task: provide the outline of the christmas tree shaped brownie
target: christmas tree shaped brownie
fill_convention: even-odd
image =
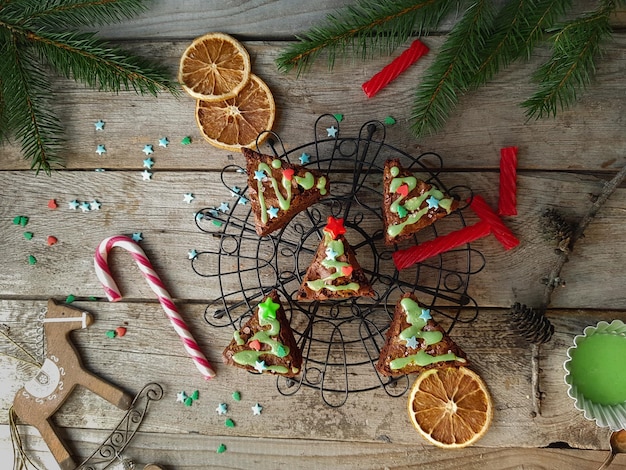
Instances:
[[[250,149],[242,148],[246,161],[246,166],[248,177],[248,188],[251,205],[255,220],[255,228],[258,236],[265,236],[287,225],[290,220],[298,213],[312,205],[328,192],[328,179],[318,171],[307,169],[299,165],[294,165],[272,156],[261,154]]]
[[[344,237],[346,230],[341,217],[337,219],[331,216],[323,231],[323,239],[319,245],[314,258],[306,273],[297,296],[297,300],[322,300],[361,296],[373,297],[374,293],[366,276],[358,262],[354,252]]]
[[[466,355],[447,334],[440,325],[433,320],[430,314],[430,310],[421,306],[414,294],[405,294],[396,304],[394,315],[386,336],[386,341],[380,353],[376,368],[380,373],[386,376],[395,376],[420,372],[427,369],[443,367],[467,365]]]
[[[410,171],[403,168],[397,159],[386,160],[383,176],[383,205],[382,209],[385,232],[384,231],[385,243],[389,245],[408,239],[415,233],[439,219],[448,215],[458,207],[458,201],[443,192],[435,186],[419,179]]]
[[[276,290],[273,290],[258,306],[252,317],[246,322],[240,330],[235,332],[230,343],[223,352],[223,359],[226,364],[242,368],[254,372],[294,377],[300,372],[302,361],[301,351],[298,347]]]

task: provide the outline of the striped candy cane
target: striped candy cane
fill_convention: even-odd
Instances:
[[[114,302],[119,301],[122,297],[119,289],[111,274],[107,260],[109,251],[115,247],[123,248],[131,254],[151,288],[158,298],[168,318],[182,341],[187,352],[193,359],[197,368],[207,380],[214,377],[215,373],[179,313],[176,306],[161,280],[154,270],[152,265],[142,248],[133,240],[127,236],[119,235],[107,238],[100,243],[96,251],[94,261],[96,274],[102,285],[109,300]]]

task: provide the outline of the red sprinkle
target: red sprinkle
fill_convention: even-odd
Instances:
[[[343,266],[342,269],[342,274],[345,276],[349,276],[351,275],[353,271],[353,267],[351,266]]]
[[[55,245],[58,241],[58,239],[56,237],[52,236],[48,236],[47,239],[47,245],[50,246]]]
[[[52,209],[56,209],[58,207],[56,202],[55,199],[50,199],[47,204],[48,208]]]
[[[291,181],[293,177],[294,173],[294,169],[290,168],[283,170],[283,176],[289,181]]]
[[[397,188],[396,193],[400,194],[401,196],[405,197],[408,195],[409,189],[408,185],[406,183]]]
[[[115,328],[115,332],[119,338],[125,335],[127,331],[128,330],[124,327],[120,327],[122,326]]]
[[[261,347],[261,344],[259,340],[255,339],[249,343],[250,348],[256,351],[260,351]]]

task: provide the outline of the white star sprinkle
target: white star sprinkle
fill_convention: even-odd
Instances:
[[[262,372],[267,369],[267,367],[265,363],[265,361],[256,361],[254,367],[257,371],[261,373]]]
[[[90,209],[93,210],[100,210],[101,206],[101,202],[100,204],[97,200],[95,200],[90,203]]]
[[[185,391],[182,391],[177,394],[177,402],[180,402],[184,403],[187,397],[188,397]]]
[[[184,194],[184,202],[188,203],[188,204],[192,202],[195,199],[192,193],[188,193]]]
[[[263,408],[260,404],[256,403],[255,405],[251,407],[252,411],[253,411],[253,415],[261,415],[261,412]]]
[[[142,173],[142,178],[144,181],[147,180],[151,180],[153,173],[148,171],[149,170],[144,170]]]

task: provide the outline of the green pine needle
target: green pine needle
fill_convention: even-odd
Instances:
[[[378,0],[358,0],[354,6],[350,6],[327,16],[325,24],[311,29],[303,35],[298,37],[298,41],[287,47],[279,56],[276,61],[279,70],[286,72],[295,68],[299,73],[305,71],[323,50],[327,55],[329,68],[333,67],[337,56],[352,52],[364,59],[372,56],[376,53],[390,53],[398,46],[403,43],[416,31],[426,33],[437,26],[441,20],[459,1],[455,0],[391,0],[382,2]]]
[[[426,71],[424,78],[418,87],[411,116],[413,122],[411,128],[416,135],[421,136],[433,133],[443,126],[453,107],[457,104],[459,95],[466,87],[467,73],[476,69],[480,59],[478,53],[484,49],[487,40],[492,32],[493,19],[495,12],[491,0],[479,0],[469,7],[460,21],[456,24],[433,62]]]
[[[0,0],[0,144],[12,136],[20,141],[24,158],[31,161],[32,169],[50,174],[52,169],[59,166],[63,131],[60,121],[53,111],[54,97],[45,65],[62,76],[76,80],[98,90],[114,92],[129,90],[155,96],[160,92],[179,93],[178,87],[165,69],[157,64],[110,45],[96,37],[95,33],[74,31],[83,27],[118,22],[146,10],[147,0]]]
[[[523,102],[522,106],[526,108],[526,114],[529,119],[555,116],[558,110],[566,109],[576,101],[579,95],[589,84],[595,71],[595,63],[601,52],[601,46],[611,35],[611,28],[609,22],[609,18],[615,7],[614,2],[608,2],[597,10],[568,22],[555,33],[551,38],[553,53],[550,59],[540,67],[532,78],[538,85],[538,90],[530,98]]]

